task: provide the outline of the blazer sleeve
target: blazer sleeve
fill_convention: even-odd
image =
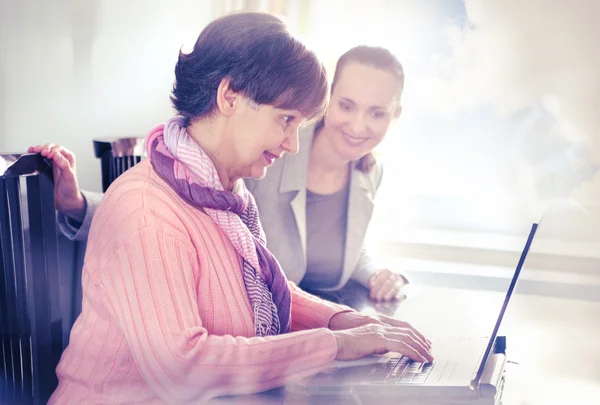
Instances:
[[[363,244],[357,264],[351,278],[352,279],[359,282],[365,287],[369,288],[369,279],[379,270],[383,269],[376,261],[369,251],[365,244]]]
[[[83,241],[87,240],[93,216],[104,194],[82,191],[86,204],[84,222],[78,222],[73,220],[62,213],[59,212],[57,216],[57,223],[60,230],[68,239],[76,241]]]
[[[368,246],[368,241],[365,241],[362,246],[358,262],[351,277],[353,280],[357,281],[368,288],[369,279],[378,271],[384,268],[381,264],[377,262],[374,256],[370,252]],[[373,187],[374,196],[379,189],[383,178],[383,166],[378,162],[373,168],[372,176],[371,176]]]

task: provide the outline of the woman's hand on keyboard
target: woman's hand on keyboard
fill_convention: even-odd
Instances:
[[[415,361],[427,363],[434,361],[430,349],[430,344],[423,340],[420,334],[413,327],[408,324],[404,327],[385,325],[378,323],[373,323],[350,329],[333,331],[337,341],[337,353],[336,360],[355,360],[373,354],[383,354],[389,352],[397,352]]]
[[[413,331],[424,345],[429,349],[431,348],[431,341],[429,340],[409,323],[404,321],[381,314],[365,314],[355,311],[349,311],[345,312],[341,312],[334,315],[329,322],[329,329],[334,330],[338,330],[349,329],[370,324],[379,324],[385,326],[389,326],[409,329]]]

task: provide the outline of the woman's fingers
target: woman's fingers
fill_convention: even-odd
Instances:
[[[69,150],[65,148],[59,144],[48,143],[43,145],[34,145],[29,147],[27,151],[29,153],[39,153],[43,156],[54,161],[52,162],[63,170],[70,169],[75,170],[75,155]]]
[[[54,166],[55,165],[63,171],[69,170],[71,168],[70,165],[69,161],[65,158],[63,153],[56,153],[52,158]]]
[[[44,145],[43,145],[40,151],[40,152],[43,156],[47,157],[51,150],[54,145],[53,143],[48,143]]]
[[[400,346],[393,346],[388,350],[399,352],[416,361],[429,362],[433,361],[433,356],[428,346],[421,341],[416,335],[402,331],[394,330],[390,332],[389,337],[393,343],[392,345],[396,344]],[[419,358],[415,358],[408,354],[403,353],[401,349],[402,345],[406,345],[417,353]]]
[[[428,363],[433,361],[433,356],[428,352],[423,350],[417,345],[412,344],[409,341],[403,340],[390,339],[387,344],[388,351],[397,352],[409,358],[414,361],[419,362]]]
[[[391,280],[390,278],[382,288],[380,294],[380,300],[385,302],[389,301],[397,295],[401,288],[401,284],[396,281],[398,280]]]
[[[63,148],[61,145],[53,145],[48,152],[47,157],[47,158],[52,159],[58,153],[60,153]]]
[[[422,362],[429,362],[433,361],[433,356],[428,345],[421,340],[411,328],[403,328],[388,326],[384,326],[380,324],[371,324],[356,328],[342,331],[333,332],[336,336],[338,347],[337,360],[349,360],[361,358],[376,353],[383,353],[391,351],[400,353],[415,361]]]
[[[412,330],[415,335],[418,336],[421,341],[425,343],[429,347],[431,347],[431,341],[429,340],[421,333],[409,323],[404,321],[400,320],[381,314],[378,315],[379,320],[383,323],[394,327],[405,328]]]
[[[386,286],[390,284],[391,280],[388,277],[384,271],[376,274],[377,278],[371,283],[370,291],[370,295],[371,299],[378,301],[382,298],[383,294],[382,294],[385,290]]]
[[[369,281],[370,298],[376,301],[389,301],[399,296],[402,287],[404,283],[401,275],[388,269],[384,269],[374,274]]]
[[[28,153],[40,153],[44,145],[33,145],[28,148]]]

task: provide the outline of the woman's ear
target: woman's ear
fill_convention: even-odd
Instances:
[[[234,111],[237,103],[239,99],[238,94],[231,89],[230,84],[230,77],[225,77],[227,78],[222,79],[218,87],[217,92],[217,105],[219,110],[223,115],[230,116]]]
[[[395,110],[393,114],[393,119],[398,119],[400,116],[402,111],[402,107],[400,104]]]

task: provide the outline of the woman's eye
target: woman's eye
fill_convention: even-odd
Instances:
[[[346,112],[351,111],[352,107],[349,103],[343,103],[343,102],[339,104],[341,109]]]
[[[283,124],[284,129],[286,127],[293,121],[294,117],[292,116],[283,116],[282,118]]]
[[[378,110],[379,111],[375,111],[371,114],[374,119],[380,119],[385,117],[386,115],[386,113]]]

